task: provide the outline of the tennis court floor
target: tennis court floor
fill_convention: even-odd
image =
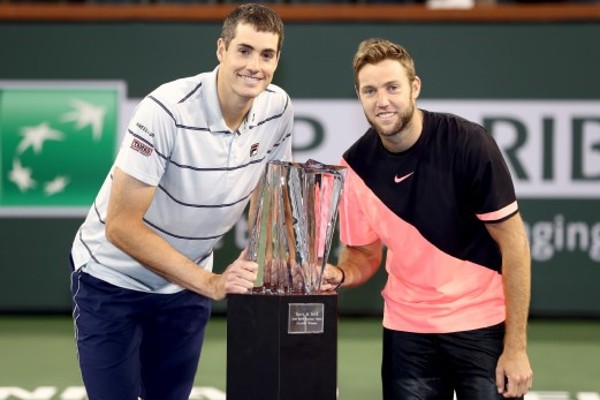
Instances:
[[[82,400],[86,398],[79,375],[73,341],[72,325],[69,316],[0,316],[0,400]],[[526,396],[526,400],[600,400],[600,320],[575,321],[571,320],[534,320],[530,322],[529,339],[529,352],[534,371],[533,391]],[[381,331],[379,318],[361,318],[341,317],[338,326],[338,374],[339,398],[343,400],[373,400],[381,398],[379,375]],[[215,316],[210,322],[197,377],[196,387],[190,398],[205,400],[224,400],[226,364],[226,321],[224,317]]]

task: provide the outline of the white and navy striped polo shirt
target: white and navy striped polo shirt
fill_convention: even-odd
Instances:
[[[291,161],[291,136],[293,128],[293,108],[287,93],[275,85],[271,85],[255,99],[246,119],[236,132],[232,132],[226,125],[219,106],[216,83],[217,68],[211,72],[177,80],[160,86],[140,102],[131,120],[114,165],[133,177],[157,188],[155,196],[144,218],[145,222],[175,248],[207,270],[212,270],[212,251],[217,242],[240,218],[267,162],[273,160]],[[110,243],[105,237],[105,219],[112,178],[112,169],[100,190],[86,219],[76,234],[72,249],[73,262],[77,269],[82,267],[93,276],[124,288],[154,293],[172,293],[183,289],[149,270]]]

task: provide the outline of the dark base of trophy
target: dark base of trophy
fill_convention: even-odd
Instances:
[[[226,394],[227,400],[335,400],[337,389],[337,295],[228,295],[227,314],[227,371]]]

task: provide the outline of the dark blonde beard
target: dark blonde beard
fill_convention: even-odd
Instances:
[[[404,112],[400,114],[400,118],[398,122],[394,125],[390,131],[385,132],[373,121],[364,113],[369,123],[376,131],[380,136],[385,137],[392,137],[398,135],[403,130],[410,124],[415,112],[416,108],[415,104],[416,103],[412,102],[409,109]]]

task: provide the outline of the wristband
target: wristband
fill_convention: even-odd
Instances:
[[[345,281],[345,273],[343,269],[337,266],[336,267],[342,274],[342,278],[340,282],[338,284],[334,289],[334,291],[338,291],[341,287],[342,285]]]

